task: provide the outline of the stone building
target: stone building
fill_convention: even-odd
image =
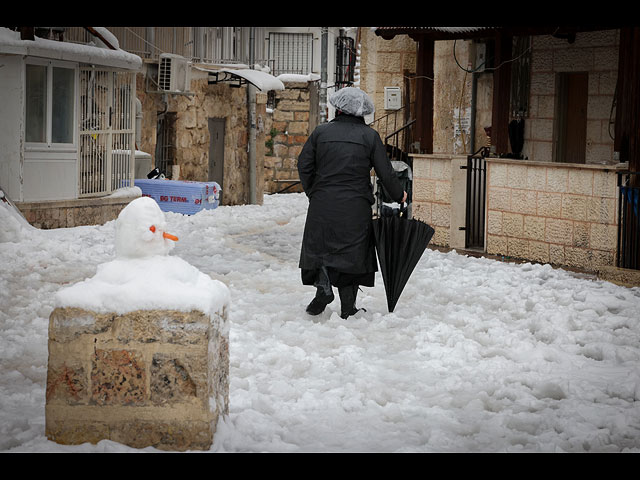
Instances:
[[[636,170],[634,104],[638,101],[629,85],[633,82],[638,44],[629,28],[557,27],[550,29],[527,27],[380,27],[362,30],[362,85],[379,95],[387,85],[405,85],[403,108],[408,107],[409,113],[402,113],[395,129],[414,121],[407,153],[413,166],[413,213],[436,228],[432,244],[453,248],[598,271],[618,264],[625,251],[616,242],[617,232],[625,230],[621,219],[628,217],[633,225],[633,211],[624,206],[620,188],[632,191],[634,180],[625,171]],[[412,68],[401,63],[415,53],[416,64]]]
[[[172,160],[161,168],[168,178],[193,181],[216,181],[221,187],[221,205],[249,204],[249,130],[248,87],[239,88],[230,83],[210,84],[208,71],[192,68],[188,94],[168,93],[157,92],[150,81],[148,75],[140,74],[137,79],[139,98],[142,104],[143,116],[140,149],[147,152],[158,152],[158,138],[163,139],[165,148],[172,149],[168,156]],[[266,93],[257,92],[256,97],[256,183],[257,201],[261,204],[264,184],[263,165],[264,160],[266,111]],[[215,171],[214,161],[217,154],[222,160],[222,165]],[[164,135],[158,136],[158,127],[164,123]]]

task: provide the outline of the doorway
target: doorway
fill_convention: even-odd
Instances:
[[[586,155],[587,106],[588,100],[588,72],[567,72],[558,74],[557,78],[556,101],[555,153],[554,158],[556,162],[575,163],[584,164]]]
[[[208,123],[210,137],[209,154],[209,160],[208,181],[217,182],[221,190],[220,202],[222,205],[222,196],[224,193],[224,185],[223,181],[224,171],[224,149],[225,127],[225,118],[209,118]]]

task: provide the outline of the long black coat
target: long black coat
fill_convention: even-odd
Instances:
[[[394,171],[378,133],[366,125],[363,118],[341,114],[330,122],[318,126],[309,137],[298,158],[298,171],[302,186],[309,199],[309,205],[303,237],[299,266],[302,270],[303,284],[313,284],[313,272],[324,266],[331,271],[356,276],[369,273],[370,282],[354,282],[373,287],[373,275],[377,270],[374,239],[372,229],[372,206],[375,201],[370,174],[372,167],[392,198],[398,202],[402,201],[404,191]]]

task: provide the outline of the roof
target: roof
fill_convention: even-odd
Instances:
[[[0,54],[6,54],[21,55],[76,62],[137,71],[142,68],[142,59],[138,56],[127,52],[118,48],[114,49],[104,48],[91,45],[85,45],[67,42],[63,42],[35,37],[35,40],[21,40],[20,33],[0,26]]]
[[[422,26],[392,26],[374,27],[375,34],[385,39],[390,39],[398,35],[408,35],[416,40],[419,37],[426,37],[436,40],[445,40],[478,38],[493,35],[498,32],[503,32],[514,36],[523,35],[545,35],[562,34],[620,28],[619,26],[608,25],[610,26],[486,26],[464,27]]]

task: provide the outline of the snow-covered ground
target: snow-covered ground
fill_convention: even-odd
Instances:
[[[315,292],[301,284],[297,263],[307,204],[304,194],[266,195],[263,205],[224,207],[190,216],[167,213],[168,231],[180,237],[172,253],[229,287],[231,293],[230,326],[230,414],[219,423],[212,452],[640,452],[640,291],[582,277],[546,265],[514,264],[427,249],[393,313],[387,313],[383,283],[378,273],[376,288],[363,288],[357,304],[368,311],[342,321],[337,298],[320,317],[310,317],[303,311]],[[153,448],[138,450],[110,441],[67,447],[48,441],[44,434],[48,320],[57,290],[93,276],[99,264],[114,260],[115,223],[46,231],[20,226],[0,207],[0,434],[0,452],[156,452]]]

